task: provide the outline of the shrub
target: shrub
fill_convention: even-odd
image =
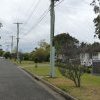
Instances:
[[[82,77],[84,67],[80,65],[80,64],[76,62],[77,63],[73,62],[70,62],[66,64],[61,64],[60,62],[59,67],[60,65],[59,70],[60,71],[62,75],[70,79],[74,82],[76,87],[80,87],[81,85],[81,75]]]

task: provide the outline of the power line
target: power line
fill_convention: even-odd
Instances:
[[[40,22],[44,19],[50,10],[50,6],[40,17],[36,24],[33,26],[32,27],[27,33],[31,32],[33,29],[37,27]],[[56,5],[54,6],[57,6],[65,0],[63,0],[61,1]]]
[[[48,9],[44,11],[44,12],[39,18],[37,22],[32,26],[30,30],[26,32],[26,34],[30,32],[35,28],[37,27],[40,22],[44,19],[50,10],[50,6]],[[26,22],[27,24],[27,22],[32,15],[33,13],[31,13]],[[61,0],[63,1],[59,2],[59,4],[63,2],[65,0]],[[34,8],[33,12],[36,10]],[[57,3],[56,7],[58,5]],[[38,1],[37,4],[38,6]]]
[[[14,32],[8,30],[4,28],[1,30],[4,31],[10,34]]]
[[[34,7],[34,8],[27,18],[25,22],[24,21],[24,25],[28,23],[31,18],[34,14],[40,2],[40,0],[38,0],[35,6]],[[33,1],[32,7],[31,5],[30,9],[27,10],[29,11],[27,11],[28,13],[33,6],[34,2]],[[25,28],[21,27],[21,30]]]
[[[24,24],[26,24],[32,16],[34,13],[40,2],[40,0],[38,0],[38,1],[34,7],[33,11],[32,11],[26,20]],[[34,4],[33,2],[32,6]],[[29,10],[28,9],[28,11],[29,11]]]
[[[38,20],[35,24],[35,25],[32,26],[30,30],[26,32],[26,34],[30,32],[35,28],[37,27],[39,23],[43,20],[48,13],[49,11],[45,14],[44,15],[45,11],[43,14]],[[60,2],[55,5],[55,7],[62,3],[64,0],[61,0]],[[67,6],[67,7],[75,9],[75,7]],[[77,9],[79,9],[78,7]],[[86,10],[86,9],[85,8],[85,10]]]
[[[78,7],[74,7],[66,5],[67,8],[76,9],[81,9]],[[55,7],[56,7],[63,2],[65,1],[63,0],[60,1],[60,2],[55,5]],[[84,1],[82,2],[88,5],[90,5],[90,3],[88,2]],[[82,8],[83,11],[83,9],[86,10],[86,8]]]
[[[31,28],[27,33],[26,31],[26,34],[30,32],[35,28],[37,27],[40,22],[44,19],[50,10],[50,6],[48,9],[44,11],[44,13],[40,16],[38,20]]]
[[[5,26],[1,29],[4,30],[9,33],[12,33],[16,30],[14,30],[9,26],[11,25],[7,26],[7,22],[4,20],[2,20],[3,26]],[[9,29],[10,30],[7,29],[8,27]]]
[[[55,7],[62,3],[64,0],[61,0],[60,2],[55,5]]]

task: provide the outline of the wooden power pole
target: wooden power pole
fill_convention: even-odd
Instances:
[[[16,50],[17,60],[19,60],[19,25],[23,23],[17,23],[19,22],[15,23],[13,23],[17,25],[17,46]]]
[[[51,70],[50,75],[51,73],[51,77],[55,77],[55,52],[54,39],[55,23],[55,12],[54,8],[55,4],[56,1],[60,1],[58,0],[51,0],[50,11],[51,20],[50,31],[50,60]]]

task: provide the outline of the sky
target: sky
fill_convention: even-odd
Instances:
[[[49,43],[50,41],[50,11],[49,13],[50,0],[0,0],[0,23],[4,24],[3,25],[0,30],[0,36],[2,37],[0,40],[0,44],[1,44],[3,49],[7,51],[10,50],[11,50],[11,37],[12,35],[15,36],[14,39],[14,49],[16,45],[16,38],[17,30],[16,22],[22,23],[24,24],[20,24],[20,35],[19,50],[23,52],[31,52],[38,44],[41,40],[44,40]],[[95,30],[93,20],[95,16],[94,12],[93,11],[93,7],[89,4],[93,1],[91,0],[59,0],[59,2],[56,2],[55,5],[55,35],[62,33],[68,33],[72,36],[79,40],[81,42],[83,41],[88,43],[92,43],[95,41],[99,41],[98,39],[94,39],[94,32]]]

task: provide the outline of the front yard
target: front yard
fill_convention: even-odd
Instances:
[[[75,87],[73,82],[67,78],[63,77],[60,73],[57,67],[56,68],[56,78],[51,78],[49,77],[50,71],[50,67],[48,63],[42,63],[38,64],[38,66],[36,69],[34,62],[28,61],[23,61],[22,64],[19,64],[21,68],[25,69],[26,70],[31,73],[33,73],[39,76],[40,76],[47,81],[48,81],[54,85],[65,91],[73,96],[79,100],[100,100],[100,76],[96,76],[89,74],[84,74],[82,77],[82,84],[80,88]]]

